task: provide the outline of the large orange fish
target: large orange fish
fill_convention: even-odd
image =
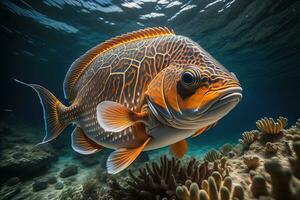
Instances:
[[[240,84],[236,77],[219,63],[195,42],[186,37],[177,35],[169,28],[148,28],[129,33],[112,39],[98,45],[87,52],[72,64],[64,81],[64,90],[65,96],[70,102],[70,106],[65,106],[52,94],[46,89],[39,85],[22,83],[31,87],[38,93],[44,112],[46,135],[41,143],[49,142],[55,138],[70,124],[75,124],[76,127],[71,136],[73,149],[82,154],[90,154],[100,151],[105,147],[115,149],[110,155],[107,161],[107,172],[113,174],[118,173],[130,165],[139,155],[143,151],[155,149],[170,145],[172,153],[179,157],[183,156],[187,150],[187,138],[198,135],[214,124],[235,107],[242,97]]]

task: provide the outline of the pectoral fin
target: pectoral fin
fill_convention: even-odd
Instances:
[[[99,124],[105,131],[114,132],[119,132],[131,126],[135,123],[138,122],[143,122],[143,118],[145,115],[145,113],[136,113],[132,111],[126,107],[116,102],[110,101],[104,101],[100,103],[99,103],[97,107],[97,119]]]
[[[86,136],[82,129],[80,127],[76,127],[71,136],[72,140],[72,147],[74,150],[75,151],[81,154],[85,154],[86,155],[98,152],[98,151],[102,150],[103,147],[92,140]]]
[[[180,158],[184,156],[187,151],[188,147],[188,144],[186,140],[182,140],[178,142],[171,145],[170,148],[171,153],[177,157],[178,158]]]
[[[145,147],[149,142],[151,138],[149,137],[142,145],[136,148],[122,148],[118,149],[110,154],[106,164],[107,168],[107,172],[110,174],[115,174],[123,170],[129,166],[139,155],[143,150]]]

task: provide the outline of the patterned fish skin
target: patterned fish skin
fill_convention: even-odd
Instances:
[[[64,93],[70,102],[70,106],[63,105],[51,92],[41,85],[31,84],[16,80],[20,84],[30,87],[37,93],[43,108],[46,134],[40,144],[50,142],[59,136],[68,125],[72,124],[77,125],[71,135],[72,148],[76,152],[87,155],[101,151],[104,147],[116,150],[109,155],[106,164],[108,174],[115,174],[127,168],[139,155],[143,151],[155,149],[170,145],[171,152],[178,157],[182,157],[187,151],[187,138],[196,136],[211,127],[234,108],[242,98],[242,90],[240,84],[235,75],[227,70],[195,42],[186,37],[177,35],[168,28],[156,27],[154,28],[147,28],[122,35],[95,46],[73,62],[65,77],[64,84]]]
[[[73,88],[78,94],[64,116],[65,120],[71,121],[81,127],[87,136],[94,141],[102,146],[114,149],[124,147],[130,148],[140,146],[149,137],[145,131],[145,126],[141,123],[136,123],[135,125],[117,133],[105,132],[100,126],[97,121],[96,114],[96,108],[99,103],[106,100],[117,102],[136,112],[140,112],[142,108],[147,102],[145,96],[146,91],[149,98],[156,104],[159,98],[155,99],[155,95],[151,94],[147,92],[150,82],[152,90],[162,92],[160,89],[156,90],[155,87],[161,87],[160,83],[151,80],[158,79],[158,74],[163,75],[164,87],[164,92],[163,96],[168,103],[160,106],[168,108],[172,115],[182,119],[183,115],[180,115],[183,109],[192,110],[199,107],[199,101],[201,96],[195,96],[197,100],[189,101],[182,97],[184,92],[180,92],[177,87],[182,71],[189,66],[195,66],[200,69],[201,75],[207,79],[205,83],[199,90],[203,94],[207,91],[213,88],[227,87],[232,84],[239,85],[236,79],[220,64],[196,43],[184,36],[173,35],[169,35],[134,41],[120,45],[112,49],[101,54],[91,63]],[[182,105],[174,105],[174,98],[182,100],[176,102]],[[179,130],[180,134],[186,130]],[[191,135],[194,130],[187,133]],[[171,132],[175,129],[171,127]],[[187,115],[184,117],[193,117]],[[154,145],[148,149],[154,148]],[[198,102],[193,104],[190,102]],[[205,101],[202,106],[204,107]]]

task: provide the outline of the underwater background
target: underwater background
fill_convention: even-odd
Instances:
[[[276,119],[280,116],[286,117],[292,126],[300,116],[300,0],[207,0],[189,1],[177,0],[173,1],[163,0],[122,1],[100,0],[91,1],[75,0],[11,1],[1,0],[0,5],[1,71],[0,75],[1,107],[1,165],[12,160],[8,156],[30,149],[29,155],[15,155],[14,160],[35,158],[33,166],[40,162],[45,162],[39,168],[30,170],[21,168],[16,164],[9,170],[1,171],[1,184],[13,177],[17,177],[22,181],[17,189],[2,187],[0,199],[64,199],[59,195],[62,191],[76,183],[80,183],[91,173],[98,170],[98,165],[105,166],[105,158],[111,150],[106,150],[91,157],[83,158],[72,151],[70,136],[73,128],[69,127],[47,150],[31,152],[32,148],[44,138],[44,126],[42,108],[36,94],[31,90],[13,81],[14,78],[30,83],[37,83],[47,88],[67,106],[68,102],[64,100],[62,84],[66,73],[73,61],[92,47],[106,40],[124,33],[147,27],[165,26],[173,29],[177,34],[189,37],[199,44],[228,69],[236,74],[241,83],[243,90],[243,98],[236,108],[223,118],[216,126],[197,137],[189,140],[189,151],[187,157],[201,158],[210,148],[218,148],[226,143],[236,144],[244,131],[255,129],[255,122],[262,117],[272,117]],[[43,180],[46,176],[60,172],[65,167],[75,163],[80,169],[76,168],[77,180],[55,180],[63,185],[52,187],[47,183],[44,189],[36,189],[32,184]],[[166,148],[149,152],[133,168],[142,166],[144,161],[169,152]],[[99,185],[104,187],[107,181],[103,179]],[[38,182],[38,186],[43,184]]]

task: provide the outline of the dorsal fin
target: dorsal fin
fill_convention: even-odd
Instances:
[[[165,27],[155,27],[153,28],[147,28],[139,30],[118,36],[112,39],[106,41],[96,46],[88,51],[83,55],[73,62],[65,78],[64,83],[64,92],[65,98],[68,98],[71,102],[76,96],[76,92],[73,91],[74,86],[85,70],[93,61],[98,55],[102,53],[120,45],[126,43],[143,39],[151,38],[161,36],[171,35],[175,34],[174,31]]]

